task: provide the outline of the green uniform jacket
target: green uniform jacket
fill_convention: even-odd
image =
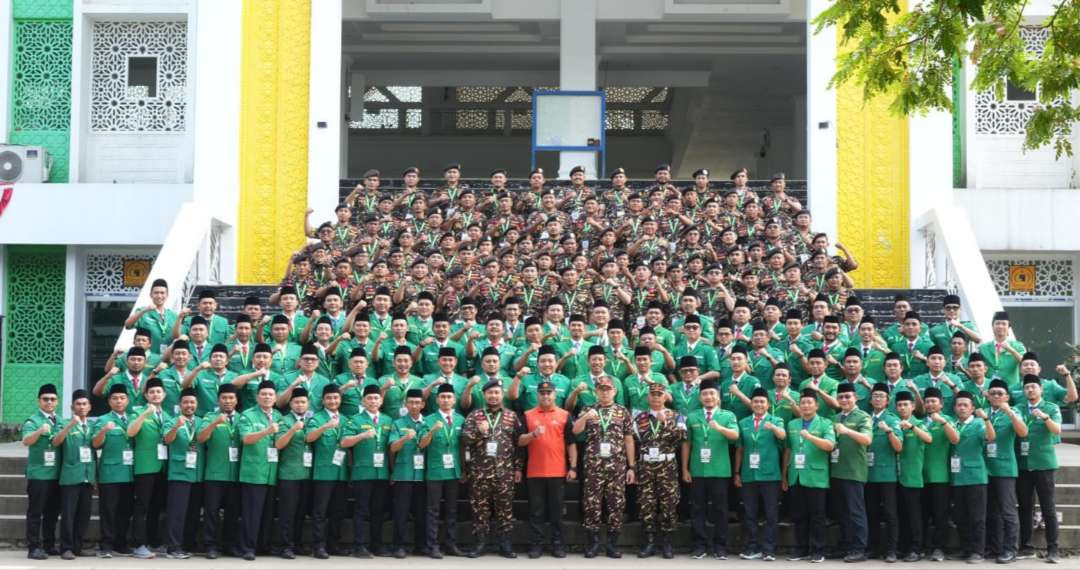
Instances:
[[[384,376],[379,378],[378,384],[381,388],[392,378],[396,383],[385,392],[382,408],[382,411],[387,414],[396,419],[402,417],[407,413],[405,407],[405,395],[410,388],[423,389],[425,385],[424,381],[419,377],[410,374],[404,381],[395,374],[391,376]]]
[[[932,342],[942,350],[946,355],[950,354],[950,345],[952,336],[961,329],[944,322],[931,326],[929,330],[929,336]],[[962,325],[970,330],[977,330],[976,325],[970,321],[961,321]]]
[[[61,449],[52,446],[51,439],[61,428],[56,425],[39,409],[23,423],[21,431],[22,439],[38,429],[45,423],[49,423],[51,427],[50,433],[41,435],[35,444],[29,447],[25,478],[35,480],[57,480],[60,475],[60,467],[62,462]],[[50,454],[51,461],[46,462],[46,453]]]
[[[1042,399],[1058,406],[1059,408],[1067,406],[1065,399],[1067,395],[1067,389],[1054,379],[1041,378],[1041,383],[1043,391],[1042,395]],[[1027,398],[1023,391],[1022,385],[1010,390],[1011,404],[1016,406],[1027,405]]]
[[[752,349],[749,353],[749,362],[751,369],[751,374],[758,379],[763,387],[770,389],[774,387],[773,378],[774,367],[770,360],[763,355],[757,354],[756,350]],[[786,356],[783,351],[767,345],[764,350],[774,359],[782,363],[786,361]]]
[[[868,482],[875,483],[894,483],[898,481],[898,455],[892,447],[888,433],[879,427],[879,421],[884,421],[897,437],[904,443],[903,435],[899,426],[899,419],[893,412],[886,410],[876,417],[870,413],[873,437],[871,444],[867,452]]]
[[[361,410],[362,392],[365,385],[369,383],[373,383],[375,379],[366,373],[361,377],[356,379],[356,374],[348,370],[333,378],[333,383],[340,387],[353,380],[356,380],[356,384],[351,388],[341,391],[341,405],[340,409],[342,414],[348,417],[355,415]]]
[[[237,340],[229,347],[230,351],[236,348],[236,351],[230,359],[227,365],[227,369],[239,375],[248,373],[254,371],[252,363],[252,359],[256,343],[253,339],[249,339],[246,343],[241,342]],[[243,345],[247,347],[246,356],[242,349]]]
[[[900,355],[903,366],[903,372],[902,376],[906,379],[914,378],[928,372],[927,364],[922,360],[915,358],[914,351],[920,352],[925,357],[934,344],[928,338],[923,336],[918,336],[915,342],[913,351],[910,347],[910,342],[905,336],[890,344],[890,349]]]
[[[438,355],[440,348],[439,342],[434,342],[424,347],[421,351],[420,358],[413,366],[412,371],[420,376],[439,374],[440,370],[438,363]],[[454,349],[457,359],[457,364],[455,371],[460,374],[464,374],[468,367],[464,346],[463,344],[451,341],[447,341],[445,345]],[[419,345],[410,338],[409,341]]]
[[[702,338],[691,348],[685,340],[680,341],[676,346],[672,354],[673,358],[677,365],[681,358],[688,355],[696,358],[699,369],[702,374],[711,371],[720,371],[720,365],[716,351],[709,340]]]
[[[745,396],[749,397],[754,389],[758,387],[763,387],[761,381],[757,378],[748,373],[744,372],[736,384],[733,377],[725,379],[722,383],[721,396],[724,402],[724,407],[733,412],[738,420],[750,415],[750,410],[741,399],[729,392],[731,385],[735,384]]]
[[[986,393],[989,388],[989,379],[984,378],[981,386],[976,384],[974,380],[968,379],[964,376],[956,376],[962,379],[963,383],[960,388],[971,393],[974,400],[974,407],[986,410],[988,414],[991,408],[990,402]]]
[[[465,418],[451,409],[453,424],[449,425],[441,410],[426,416],[422,430],[417,437],[421,438],[431,431],[435,423],[440,421],[444,424],[433,436],[429,444],[425,449],[426,457],[426,480],[431,481],[458,480],[462,473],[462,461],[460,440]]]
[[[175,366],[170,367],[162,371],[156,375],[162,382],[165,393],[165,397],[162,403],[162,408],[166,411],[173,415],[179,414],[179,402],[183,378],[193,367],[189,361],[189,366],[183,371],[178,371]]]
[[[272,372],[282,375],[293,372],[296,368],[301,352],[301,347],[295,340],[279,345],[275,342],[267,337],[272,350],[271,368]]]
[[[614,378],[620,379],[625,377],[633,372],[633,368],[629,367],[626,363],[615,356],[615,350],[611,347],[607,347],[606,351],[607,359],[605,366],[605,371]],[[634,350],[626,345],[622,345],[617,351],[625,356],[630,362],[634,362]],[[621,386],[616,385],[616,390],[621,390]]]
[[[392,443],[404,438],[406,429],[413,429],[416,433],[416,437],[406,442],[394,455],[394,463],[392,471],[392,481],[425,481],[426,458],[424,453],[418,446],[420,436],[425,424],[423,417],[417,419],[407,416],[394,420],[390,441]]]
[[[748,416],[739,421],[739,429],[740,437],[737,444],[742,450],[742,459],[740,473],[742,483],[749,483],[767,481],[781,481],[781,471],[780,466],[784,442],[776,437],[772,431],[764,428],[763,424],[767,422],[783,428],[785,425],[782,419],[767,412],[761,419],[756,430],[753,416]],[[757,460],[751,459],[756,454]]]
[[[353,447],[351,481],[372,480],[388,480],[390,475],[389,441],[393,427],[393,419],[388,415],[377,412],[374,417],[365,410],[347,419],[344,436],[348,437],[357,435],[365,431],[375,431],[376,436],[359,442]],[[378,465],[375,459],[379,459]]]
[[[512,367],[514,362],[519,355],[519,351],[517,347],[504,339],[496,348],[500,356],[500,369],[503,374],[510,374],[513,372]],[[472,359],[470,368],[478,373],[482,371],[482,354],[485,349],[491,345],[490,339],[479,339],[474,342],[474,358]]]
[[[886,378],[884,371],[884,362],[886,353],[876,348],[870,348],[863,360],[862,374],[868,378],[870,378],[872,383],[878,381],[885,382]],[[861,352],[863,347],[860,339],[856,336],[850,346],[857,348]]]
[[[82,426],[77,425],[70,430],[61,447],[61,453],[63,460],[60,472],[59,485],[78,485],[83,483],[96,484],[96,468],[94,460],[95,457],[91,440],[94,427],[88,418],[86,424]]]
[[[684,381],[673,384],[668,388],[672,396],[672,407],[680,416],[687,417],[691,413],[702,408],[700,400],[700,383],[695,383],[687,385]]]
[[[478,373],[481,380],[473,386],[471,390],[471,404],[469,409],[464,409],[464,402],[463,398],[458,402],[458,406],[461,411],[467,414],[473,410],[483,408],[485,400],[482,388],[491,378],[481,370]],[[501,370],[495,377],[501,384],[503,388],[503,407],[512,408],[509,396],[509,389],[512,383],[512,378],[504,373]],[[579,402],[582,395],[579,395]]]
[[[224,344],[226,340],[232,333],[231,327],[226,319],[220,315],[214,314],[208,321],[208,331],[207,342],[210,347],[216,344]],[[190,323],[194,315],[184,317],[184,320],[181,329],[182,334],[188,335],[190,330]]]
[[[770,414],[777,416],[783,420],[784,427],[793,419],[799,416],[797,405],[793,404],[777,394],[778,390],[776,387],[767,390],[770,403]],[[800,396],[794,389],[787,387],[785,391],[797,404]]]
[[[240,450],[242,446],[237,427],[239,414],[234,413],[231,420],[223,423],[215,427],[209,439],[204,443],[206,467],[204,473],[204,481],[210,481],[236,482],[238,480],[240,460]],[[216,415],[209,415],[200,421],[198,427],[199,433],[203,430],[215,419]],[[236,452],[230,452],[230,448],[234,448]]]
[[[967,422],[956,421],[954,425],[960,436],[959,442],[953,446],[950,458],[950,485],[955,486],[961,486],[986,484],[988,479],[984,448],[987,441],[984,421],[974,416],[970,416]]]
[[[1009,384],[1010,388],[1014,388],[1020,385],[1019,368],[1019,363],[1013,355],[1004,349],[998,354],[994,340],[990,340],[979,345],[979,351],[985,359],[988,368],[987,375],[990,379],[1001,378]],[[1020,342],[1013,339],[1006,342],[1022,355],[1026,352],[1026,347]]]
[[[203,481],[203,475],[205,467],[205,447],[197,442],[199,417],[195,417],[177,430],[175,439],[168,446],[168,462],[167,477],[169,481],[176,481],[194,483]],[[176,417],[171,417],[166,421],[165,432],[171,430],[180,419]],[[192,467],[187,462],[187,455],[189,451],[196,452],[196,461]]]
[[[898,463],[898,481],[901,486],[909,488],[924,488],[924,464],[926,444],[913,432],[916,427],[926,431],[927,427],[924,421],[913,416],[907,420],[913,428],[902,430],[903,436],[903,444]]]
[[[218,388],[222,385],[233,381],[238,374],[227,369],[220,376],[212,370],[206,370],[198,374],[194,379],[192,385],[195,389],[197,393],[197,399],[198,405],[196,411],[197,416],[202,417],[206,415],[217,411]]]
[[[277,457],[276,450],[273,446],[274,435],[266,435],[250,445],[244,443],[241,453],[241,463],[239,473],[239,482],[252,484],[275,485],[277,480],[277,474],[278,462],[270,460]],[[280,422],[281,414],[276,410],[271,410],[269,416],[257,407],[242,412],[238,421],[238,430],[241,440],[247,436],[261,431],[267,428],[271,422]],[[268,453],[268,449],[274,449],[274,452]]]
[[[408,331],[406,337],[412,343],[418,345],[423,339],[433,337],[433,318],[430,317],[426,320],[414,315],[407,317]]]
[[[95,425],[93,438],[102,432],[107,424],[111,422],[116,425],[107,432],[101,451],[98,479],[100,484],[119,483],[129,483],[133,481],[134,452],[131,445],[131,441],[126,434],[127,427],[134,418],[134,414],[128,413],[122,416],[112,411],[103,416],[99,417]],[[124,458],[125,452],[131,452],[131,461],[127,462]]]
[[[930,444],[925,445],[924,464],[923,471],[925,484],[949,484],[949,457],[951,445],[945,433],[943,425],[927,417],[925,421],[926,430],[933,436]],[[941,413],[942,418],[947,422],[955,423],[955,419],[947,414]]]
[[[148,372],[144,369],[139,376],[139,390],[136,391],[129,375],[129,372],[124,372],[111,377],[104,390],[106,397],[110,392],[113,386],[119,384],[125,386],[129,400],[129,406],[145,405],[146,401],[143,392],[145,382],[148,377]]]
[[[164,352],[171,340],[172,334],[172,329],[178,316],[176,312],[170,309],[165,309],[163,315],[153,310],[141,316],[135,324],[135,328],[144,328],[150,332],[151,336],[150,350],[154,353],[159,354]],[[140,307],[135,311],[140,311],[147,307]]]
[[[275,437],[275,441],[283,436],[295,423],[300,423],[302,427],[294,434],[287,445],[279,451],[279,458],[277,480],[308,480],[312,479],[312,473],[314,460],[312,447],[306,441],[307,423],[303,416],[299,418],[294,414],[290,412],[282,415],[278,421],[279,430]]]
[[[576,355],[570,356],[559,370],[560,373],[568,378],[574,378],[589,370],[588,363],[588,351],[594,344],[585,340],[577,341],[578,346]],[[562,359],[566,355],[574,349],[575,343],[572,339],[559,342],[554,345],[558,359]]]
[[[313,411],[318,411],[322,409],[322,387],[330,383],[329,378],[320,373],[317,369],[307,381],[303,381],[298,385],[306,388],[309,392],[309,408]],[[295,381],[297,377],[301,376],[301,371],[297,370],[284,376],[282,385],[277,388],[279,394]],[[318,386],[318,392],[314,391]]]
[[[932,386],[937,388],[941,391],[943,398],[943,405],[945,410],[953,410],[955,401],[955,392],[943,381],[946,377],[954,383],[958,388],[962,386],[961,380],[957,376],[943,372],[935,380],[929,373],[921,374],[913,379],[920,392],[924,393],[927,388]]]
[[[1035,407],[1028,403],[1024,404],[1022,408],[1029,432],[1027,437],[1020,440],[1019,445],[1019,468],[1030,471],[1058,469],[1058,461],[1053,444],[1060,442],[1060,436],[1050,433],[1044,422],[1035,417],[1032,411],[1037,408],[1049,416],[1052,420],[1060,425],[1062,420],[1059,407],[1043,399]]]
[[[817,379],[821,391],[826,393],[835,398],[837,389],[839,385],[838,381],[827,375],[823,375]],[[836,411],[828,405],[822,397],[817,396],[818,410],[818,415],[830,420],[835,415]],[[808,387],[814,382],[815,378],[807,377],[799,386],[797,391],[800,393]]]
[[[1010,417],[1004,412],[997,410],[992,410],[987,413],[995,430],[995,440],[986,444],[985,451],[987,472],[989,477],[1018,477],[1018,465],[1015,450],[1016,434]],[[1020,412],[1014,410],[1015,413],[1020,414]]]
[[[649,409],[648,402],[648,398],[649,384],[643,380],[635,373],[625,377],[622,382],[626,401],[626,405],[631,411],[632,416],[636,416],[638,412]],[[654,372],[650,372],[649,377],[654,383],[658,383],[665,387],[665,390],[670,391],[668,380],[664,375]]]
[[[429,386],[446,377],[448,382],[453,387],[456,401],[460,403],[469,379],[454,372],[447,376],[439,372],[423,378],[423,382],[425,386]],[[437,399],[438,395],[436,385],[430,392],[427,400],[425,404],[424,413],[432,413],[438,409]]]
[[[702,340],[711,346],[715,340],[715,330],[713,318],[698,311],[696,314],[699,318],[702,331],[701,336]],[[672,328],[677,331],[682,327],[685,321],[685,316],[680,314],[677,318],[672,318]],[[679,333],[678,338],[685,338]]]
[[[313,481],[348,481],[348,469],[345,450],[339,446],[344,430],[346,418],[339,413],[338,417],[339,423],[337,427],[328,429],[317,439],[311,443],[313,454]],[[323,409],[312,416],[306,423],[306,432],[311,432],[328,422],[331,418],[331,414],[328,410]]]
[[[811,435],[836,443],[836,438],[832,422],[820,416],[816,416],[807,422],[800,417],[793,420],[787,424],[786,444],[790,451],[787,468],[788,483],[792,486],[796,484],[810,488],[829,488],[829,454],[801,437],[800,432],[805,428]]]
[[[400,344],[392,337],[383,340],[379,347],[378,360],[372,363],[376,367],[378,373],[383,376],[393,374],[394,370],[393,362],[395,349],[399,346],[404,346],[408,348],[410,354],[414,353],[417,347],[404,339]],[[416,367],[416,363],[414,363],[413,370],[415,371]]]
[[[134,466],[134,475],[160,473],[165,465],[165,461],[158,458],[158,445],[164,445],[163,437],[167,430],[165,426],[172,416],[164,411],[157,414],[151,414],[144,421],[139,431],[133,439],[135,451]],[[133,418],[137,418],[145,410],[147,406],[138,406],[132,410]]]
[[[859,444],[849,437],[837,434],[837,445],[830,456],[831,478],[866,482],[868,477],[867,447]],[[835,421],[859,433],[872,436],[873,432],[870,415],[857,408],[847,414],[839,413],[835,416]]]
[[[340,387],[343,383],[352,379],[352,374],[329,377],[320,375],[316,375],[311,383],[311,390],[309,398],[312,411],[319,411],[323,409],[322,402],[322,394],[325,387],[332,384]],[[351,405],[358,406],[362,392],[362,386],[366,378],[359,381],[360,390],[354,388],[347,391],[349,393],[340,392],[342,402],[340,412],[344,415],[351,415],[344,412],[344,403],[347,396],[351,401]],[[339,382],[337,378],[345,378],[344,382]],[[318,400],[319,406],[314,405],[316,400]],[[351,410],[355,413],[356,409]]]
[[[686,419],[687,433],[687,440],[690,444],[689,470],[692,477],[731,477],[732,473],[730,461],[729,448],[732,442],[711,427],[706,411],[702,409],[691,413]],[[735,415],[730,411],[717,408],[712,411],[711,418],[725,428],[734,429],[738,433],[739,427]],[[708,450],[704,455],[702,450]]]
[[[538,398],[537,387],[545,379],[536,371],[521,379],[516,409],[523,411],[531,409],[538,405]],[[571,382],[569,378],[557,372],[546,379],[555,386],[555,403],[556,407],[562,407],[571,389]],[[430,410],[434,411],[438,407],[431,407]]]

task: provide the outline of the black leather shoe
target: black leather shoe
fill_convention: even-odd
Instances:
[[[517,558],[517,554],[514,551],[510,540],[508,536],[504,536],[500,542],[499,552],[502,557],[510,559],[513,559]]]
[[[536,559],[542,557],[542,551],[540,547],[533,546],[529,550],[527,555],[529,559]]]
[[[404,559],[407,555],[406,550],[402,547],[397,547],[393,552],[392,557],[399,559]]]
[[[486,542],[484,538],[480,537],[475,544],[472,550],[468,552],[467,557],[470,558],[478,558],[484,555],[486,550]]]
[[[44,549],[47,555],[52,556],[60,556],[61,553],[57,547],[53,546]]]
[[[558,543],[552,546],[552,555],[556,558],[566,558],[567,552],[565,545],[561,543]]]
[[[45,550],[40,548],[36,548],[29,551],[27,555],[28,559],[37,560],[44,560],[48,559],[48,555]]]
[[[437,546],[428,549],[428,556],[433,559],[442,559],[443,555],[439,547]]]
[[[313,557],[317,559],[328,559],[329,555],[328,551],[324,548],[318,547],[320,548],[315,548],[313,553]]]
[[[460,557],[466,556],[466,553],[459,548],[455,543],[449,543],[444,550],[444,553],[449,556]]]
[[[206,553],[205,557],[208,559],[216,559],[220,557],[220,552],[215,548],[209,548]]]
[[[674,555],[672,541],[672,537],[670,532],[665,532],[662,537],[661,553],[664,559],[673,559]]]
[[[255,553],[251,552],[245,552],[243,555],[243,559],[247,561],[254,561],[256,558]]]
[[[351,551],[351,556],[355,558],[365,559],[369,559],[373,557],[372,553],[364,546],[358,546]]]
[[[600,540],[598,532],[588,532],[588,546],[584,554],[584,558],[594,558],[599,554],[601,547]]]
[[[280,558],[292,560],[296,558],[296,554],[293,550],[289,548],[284,548],[279,554]]]

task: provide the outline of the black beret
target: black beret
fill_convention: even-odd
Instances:
[[[55,385],[51,383],[47,383],[39,387],[38,393],[38,397],[48,394],[57,395],[57,389]]]

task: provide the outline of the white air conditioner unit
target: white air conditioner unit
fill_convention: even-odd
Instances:
[[[47,182],[52,164],[52,160],[47,151],[42,146],[35,146],[0,144],[0,183],[40,183]]]

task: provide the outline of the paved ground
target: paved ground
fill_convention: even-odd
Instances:
[[[82,558],[72,561],[65,561],[55,558],[40,562],[26,559],[24,552],[2,551],[0,555],[0,570],[48,568],[83,569],[186,568],[285,569],[294,570],[315,565],[322,569],[332,568],[367,569],[383,568],[439,570],[467,569],[472,570],[505,568],[512,563],[514,568],[553,569],[590,569],[603,568],[666,570],[701,568],[716,568],[721,564],[726,569],[788,570],[793,569],[823,569],[833,565],[814,565],[804,562],[789,562],[783,559],[769,563],[731,559],[721,562],[710,560],[691,560],[684,556],[669,560],[655,558],[640,560],[631,555],[618,560],[603,558],[587,560],[578,555],[559,560],[547,557],[530,561],[519,554],[519,558],[511,561],[492,555],[479,559],[451,558],[435,561],[420,556],[402,560],[373,559],[366,560],[338,557],[319,561],[304,557],[291,561],[268,557],[251,562],[235,559],[220,559],[212,561],[199,558],[187,560],[155,560],[147,561],[119,558],[104,560],[93,558]],[[854,570],[940,568],[944,567],[956,569],[988,566],[973,566],[958,562],[903,564],[885,564],[878,560],[854,565],[846,565]],[[1064,559],[1056,566],[1048,565],[1039,560],[1027,560],[1009,565],[1010,569],[1024,569],[1077,568],[1076,559]]]

